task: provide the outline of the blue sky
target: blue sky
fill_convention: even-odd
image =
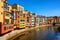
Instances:
[[[12,5],[15,3],[19,4],[20,5],[24,6],[24,9],[27,10],[31,11],[32,12],[37,14],[38,15],[51,16],[60,16],[60,0],[8,0],[8,3]]]

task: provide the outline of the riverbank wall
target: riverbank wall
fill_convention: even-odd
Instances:
[[[12,40],[18,36],[21,35],[25,34],[23,33],[30,30],[32,30],[34,29],[35,30],[40,28],[41,27],[52,26],[50,25],[39,25],[41,26],[37,27],[28,28],[17,30],[12,31],[0,37],[0,40]]]

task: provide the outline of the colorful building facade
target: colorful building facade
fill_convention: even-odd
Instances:
[[[47,24],[47,17],[43,16],[40,16],[40,25],[43,24]]]
[[[20,12],[20,28],[25,28],[26,27],[26,23],[27,19],[26,16],[26,12],[24,11],[23,10],[21,14]]]
[[[0,3],[1,3],[0,6],[1,10],[0,11],[0,17],[1,15],[0,22],[0,27],[1,25],[0,30],[0,34],[3,34],[8,32],[14,30],[13,25],[12,23],[11,25],[11,18],[10,20],[11,14],[10,15],[11,12],[9,10],[10,8],[8,4],[7,5],[7,0],[1,0]]]
[[[17,4],[14,4],[12,7],[14,14],[13,12],[14,24],[15,24],[17,25],[13,28],[17,28],[15,27],[20,28],[25,28],[26,26],[26,15],[24,9],[24,7]]]
[[[38,14],[36,17],[36,27],[39,27],[40,25],[40,16]]]
[[[31,19],[31,15],[29,14],[31,14],[27,9],[26,11],[25,9],[27,18],[26,27],[29,27],[30,28],[32,23]]]
[[[19,27],[20,23],[19,20],[20,22],[20,12],[19,14],[20,6],[18,4],[14,4],[12,7],[12,16],[14,24],[14,28],[18,29],[20,26]]]
[[[32,14],[31,15],[32,25],[31,23],[32,27],[34,27],[36,26],[36,14],[34,13]]]
[[[24,7],[19,5],[20,4],[16,4],[12,5],[12,6],[7,3],[7,0],[0,0],[0,34],[3,34],[13,30],[16,28],[16,29],[30,27],[28,28],[33,27],[37,27],[41,25],[42,24],[44,24],[49,23],[47,24],[51,23],[52,25],[53,22],[58,23],[60,23],[60,17],[55,16],[53,17],[48,17],[36,15],[36,14],[31,12],[27,10],[24,10]]]

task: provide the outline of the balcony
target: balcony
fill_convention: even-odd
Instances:
[[[3,8],[5,11],[9,9],[7,7],[3,7]]]
[[[8,10],[8,5],[5,1],[4,4],[3,8],[4,10]]]

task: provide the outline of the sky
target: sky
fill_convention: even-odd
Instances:
[[[24,6],[25,11],[26,10],[29,10],[30,12],[35,13],[38,15],[49,16],[60,16],[60,0],[7,0],[8,2],[8,4],[13,5],[14,3],[18,4],[22,6]]]

